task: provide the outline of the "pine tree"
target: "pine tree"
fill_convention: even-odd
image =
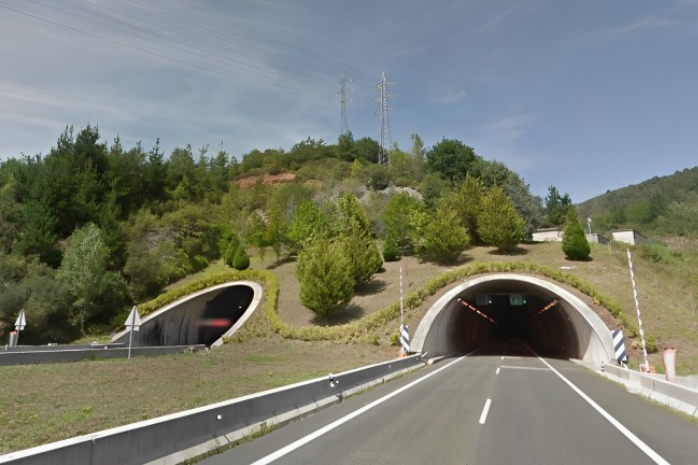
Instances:
[[[562,244],[562,249],[566,257],[572,260],[585,260],[589,257],[591,250],[589,243],[578,220],[576,209],[573,207],[568,207],[567,217]]]
[[[427,255],[438,262],[445,263],[453,262],[458,259],[463,250],[469,245],[470,239],[466,228],[460,224],[458,214],[453,210],[439,206],[426,224],[423,230],[424,246]]]
[[[383,259],[387,262],[396,261],[398,257],[398,250],[397,243],[393,235],[388,234],[384,240],[383,249]]]
[[[353,279],[356,286],[369,282],[374,274],[381,269],[383,262],[381,255],[375,243],[371,238],[368,231],[361,226],[355,219],[349,219],[348,230],[338,239],[343,246],[343,252],[345,256],[349,258]]]
[[[316,238],[298,256],[296,272],[300,285],[300,301],[307,308],[324,318],[333,315],[353,297],[354,285],[350,260],[345,254],[341,243],[323,238]]]
[[[496,247],[499,252],[506,252],[511,250],[521,241],[523,233],[524,221],[516,211],[511,201],[502,188],[495,186],[488,191],[483,198],[481,211],[478,217],[478,232],[483,242]]]
[[[223,258],[226,265],[234,268],[234,264],[235,258],[237,251],[240,247],[239,242],[235,241],[230,241],[227,247]]]
[[[248,269],[250,265],[250,259],[243,246],[238,246],[234,256],[233,263],[233,268],[239,271],[242,271]]]

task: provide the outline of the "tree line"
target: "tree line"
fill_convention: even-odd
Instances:
[[[500,162],[485,160],[460,140],[444,139],[427,150],[418,134],[413,136],[411,149],[402,152],[395,144],[385,165],[378,164],[379,143],[367,137],[356,140],[349,131],[332,144],[309,138],[287,150],[279,149],[252,150],[238,159],[221,149],[212,154],[208,148],[177,147],[167,157],[158,144],[147,150],[140,145],[125,149],[118,138],[109,144],[101,140],[97,126],[88,126],[77,131],[67,127],[48,154],[13,158],[0,164],[0,336],[4,338],[19,310],[24,308],[31,323],[23,337],[25,342],[63,342],[119,326],[126,308],[157,294],[167,285],[222,258],[232,266],[243,267],[248,250],[260,255],[263,260],[297,256],[302,290],[321,288],[303,282],[338,275],[334,282],[343,283],[329,299],[335,303],[347,301],[353,291],[382,267],[382,259],[410,253],[428,260],[454,261],[469,244],[491,244],[506,252],[550,219],[543,199],[533,196],[523,179]],[[337,310],[312,301],[326,298],[306,292],[303,302],[324,317]],[[294,181],[274,186],[264,185],[261,174],[293,173]],[[249,188],[240,187],[238,180],[251,177],[258,179]]]

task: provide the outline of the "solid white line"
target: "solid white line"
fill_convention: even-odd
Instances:
[[[671,465],[667,461],[613,417],[574,384],[566,378],[542,358],[539,355],[538,358],[564,382],[590,405],[643,452],[658,465]]]
[[[483,408],[482,414],[481,415],[479,421],[480,425],[485,424],[488,413],[490,408],[491,402],[491,398],[488,398]]]
[[[343,417],[308,435],[252,463],[251,465],[263,465],[268,464],[282,457],[329,432],[356,417],[411,388],[462,360],[466,356],[463,356],[432,372],[375,401]]]

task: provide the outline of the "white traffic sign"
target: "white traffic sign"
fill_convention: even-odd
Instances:
[[[17,331],[21,331],[25,329],[26,325],[26,320],[25,311],[22,309],[19,314],[17,319],[14,325]]]
[[[130,329],[129,336],[128,357],[130,360],[131,353],[133,334],[134,331],[139,331],[140,326],[142,323],[136,305],[134,305],[126,321],[125,326]]]
[[[134,306],[131,311],[126,321],[125,326],[128,328],[132,328],[133,331],[138,331],[142,323],[136,306]]]

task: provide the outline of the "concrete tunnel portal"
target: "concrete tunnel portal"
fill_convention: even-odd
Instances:
[[[213,286],[183,297],[163,307],[143,318],[141,327],[134,333],[132,345],[137,346],[157,346],[202,345],[213,347],[223,344],[223,337],[228,337],[239,329],[256,309],[262,297],[262,288],[257,282],[238,281]],[[114,335],[112,343],[128,343],[130,335],[128,329]]]
[[[592,363],[613,363],[614,357],[613,343],[610,331],[599,317],[578,297],[556,284],[533,276],[509,273],[482,276],[468,280],[450,289],[429,309],[416,330],[409,349],[413,352],[426,353],[428,357],[468,353],[487,344],[499,341],[523,342],[540,355],[559,358],[578,359]]]

